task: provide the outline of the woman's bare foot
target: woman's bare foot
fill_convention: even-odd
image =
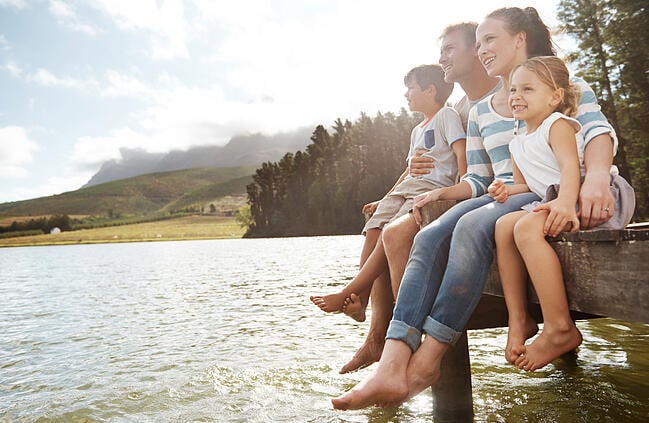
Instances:
[[[310,296],[310,300],[324,312],[341,312],[343,304],[348,295],[346,292],[340,291],[340,292],[332,294],[321,296]]]
[[[340,369],[339,373],[343,374],[355,371],[361,369],[379,361],[382,353],[385,341],[382,337],[380,340],[374,340],[368,337],[365,342],[356,352],[350,361]]]
[[[520,369],[528,371],[534,371],[543,367],[562,355],[577,348],[582,343],[582,335],[578,329],[574,324],[567,330],[554,330],[546,325],[541,334],[529,345],[522,345],[512,348],[512,352],[520,357],[513,363]]]
[[[410,347],[402,341],[391,340],[390,346],[386,346],[386,353],[373,374],[340,397],[332,399],[333,408],[341,410],[354,410],[380,404],[402,403],[408,394],[407,367],[411,352]]]
[[[342,312],[346,315],[350,317],[359,322],[364,322],[366,319],[365,308],[359,295],[353,293],[344,300],[342,307]]]
[[[529,317],[522,321],[519,320],[514,322],[510,321],[509,325],[507,341],[505,349],[505,357],[508,362],[513,364],[518,359],[519,355],[513,352],[512,349],[519,346],[524,345],[526,341],[538,333],[538,323],[530,317]]]

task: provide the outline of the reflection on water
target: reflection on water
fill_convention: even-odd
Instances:
[[[362,239],[358,236],[308,238],[171,242],[1,249],[0,257],[0,421],[23,422],[85,421],[150,422],[168,421],[299,422],[409,422],[429,420],[433,406],[426,392],[399,408],[343,412],[332,411],[328,400],[359,382],[371,369],[343,376],[336,373],[364,338],[367,327],[341,315],[324,315],[307,300],[309,294],[326,292],[349,279],[355,272]],[[643,421],[649,414],[649,355],[649,326],[602,319],[578,323],[585,339],[577,354],[562,357],[542,372],[526,374],[505,363],[502,350],[507,335],[504,329],[470,332],[476,421],[606,422]]]

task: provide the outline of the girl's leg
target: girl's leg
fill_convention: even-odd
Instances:
[[[542,228],[548,213],[542,212],[535,212],[525,216],[515,225],[514,232],[515,241],[526,265],[539,300],[544,319],[544,327],[542,333],[528,346],[513,349],[519,356],[515,363],[520,369],[533,371],[543,367],[561,355],[574,349],[582,343],[582,336],[571,318],[562,273],[561,265],[555,251],[545,239]]]
[[[538,331],[538,324],[530,315],[527,308],[527,271],[523,260],[514,241],[514,225],[528,212],[522,211],[510,213],[498,219],[495,228],[496,253],[500,278],[508,311],[508,337],[505,352],[506,360],[511,363],[515,362],[518,356],[512,352],[512,348],[524,345],[525,341],[535,335]]]

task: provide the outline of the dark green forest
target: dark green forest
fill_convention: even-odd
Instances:
[[[402,109],[399,115],[387,113],[371,117],[364,114],[354,122],[337,120],[330,131],[321,125],[316,127],[306,150],[286,154],[280,161],[263,163],[253,177],[253,182],[247,186],[249,209],[238,214],[239,221],[248,226],[247,237],[327,235],[358,233],[363,226],[362,206],[383,196],[404,169],[411,129],[420,121],[421,116],[414,116]],[[621,173],[634,187],[637,199],[636,220],[646,220],[649,215],[649,70],[649,54],[646,48],[649,43],[649,14],[647,0],[562,0],[558,5],[557,15],[563,31],[577,41],[577,49],[566,57],[575,73],[586,80],[596,92],[603,111],[616,130],[620,145],[614,161]]]

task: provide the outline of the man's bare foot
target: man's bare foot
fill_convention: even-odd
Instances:
[[[414,353],[409,362],[407,371],[408,393],[404,401],[411,399],[424,390],[435,384],[439,379],[441,374],[440,371],[441,362],[445,352],[448,348],[448,344],[442,343],[431,337],[426,335],[418,350]],[[387,404],[387,406],[394,406],[399,404]]]
[[[359,322],[364,322],[366,319],[365,308],[359,295],[353,293],[344,300],[342,307],[342,312],[346,315],[350,317]]]
[[[513,364],[518,359],[519,355],[513,352],[512,349],[517,346],[524,345],[526,341],[538,333],[538,323],[530,317],[529,317],[522,321],[510,322],[508,332],[507,343],[505,349],[505,357],[508,362]]]
[[[408,394],[407,371],[408,360],[412,354],[409,346],[401,341],[392,341],[391,349],[380,363],[375,372],[342,396],[332,399],[333,408],[341,410],[355,410],[374,405],[379,405],[403,402]]]
[[[368,337],[365,342],[356,352],[350,361],[340,369],[339,373],[344,374],[358,370],[368,366],[378,361],[381,357],[384,345],[384,340],[376,341]]]
[[[348,295],[345,292],[341,291],[340,292],[332,294],[321,296],[310,296],[310,300],[324,312],[341,312],[343,304]]]
[[[582,335],[576,326],[572,325],[568,330],[553,330],[546,325],[540,335],[529,345],[522,345],[512,348],[512,352],[520,357],[513,363],[520,369],[528,371],[534,371],[543,367],[562,355],[577,348],[582,343]]]

